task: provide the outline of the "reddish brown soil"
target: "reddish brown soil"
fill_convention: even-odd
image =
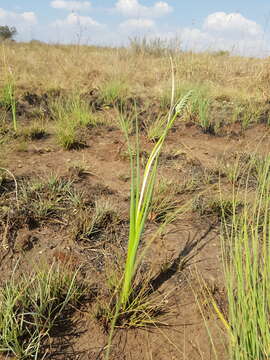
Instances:
[[[116,331],[112,346],[111,359],[154,360],[208,360],[216,358],[211,341],[213,340],[218,360],[228,359],[226,348],[226,336],[221,324],[202,294],[200,276],[204,279],[220,307],[226,306],[219,235],[220,221],[213,215],[202,216],[190,208],[187,212],[170,225],[165,234],[154,241],[144,261],[153,272],[160,275],[157,283],[156,292],[167,294],[168,299],[164,321],[166,326],[143,329],[120,329]],[[16,141],[11,141],[5,163],[18,180],[23,176],[31,179],[48,177],[52,173],[62,177],[73,179],[75,189],[84,192],[84,196],[91,201],[104,197],[108,198],[115,204],[122,219],[128,221],[129,171],[129,161],[123,154],[126,149],[122,133],[116,129],[101,128],[90,130],[87,136],[87,147],[79,150],[65,151],[59,148],[52,134],[44,139],[29,142],[25,152],[16,151]],[[89,282],[99,287],[104,279],[104,268],[110,265],[114,254],[120,254],[123,260],[127,234],[126,224],[116,241],[107,245],[92,245],[87,248],[76,242],[71,235],[71,224],[64,220],[48,219],[32,229],[25,223],[15,233],[13,248],[8,249],[0,248],[0,268],[4,280],[11,272],[19,259],[21,268],[28,268],[44,259],[67,264],[73,271],[82,265],[81,276]],[[268,153],[270,148],[269,133],[266,126],[257,126],[240,135],[236,129],[230,129],[228,136],[218,137],[204,134],[195,126],[189,127],[182,125],[170,134],[161,158],[160,174],[178,184],[182,184],[188,175],[188,170],[200,167],[213,172],[218,169],[219,160],[227,153],[256,151]],[[84,305],[74,316],[74,327],[66,335],[53,339],[57,350],[49,359],[103,359],[108,336],[99,322],[93,318],[94,307],[93,302]],[[211,196],[218,191],[214,184],[209,184],[196,191],[179,194],[178,199],[182,204],[191,200],[202,190],[209,190]],[[77,162],[82,162],[88,166],[87,172],[80,177],[70,167]],[[156,225],[152,223],[148,227],[144,238],[145,244]],[[142,137],[142,148],[146,151],[151,149],[153,145]],[[160,274],[162,266],[169,261],[171,265],[166,271]],[[182,155],[172,159],[169,155],[176,151],[180,151]],[[224,179],[224,188],[229,187],[228,180]],[[211,339],[207,331],[211,331]]]

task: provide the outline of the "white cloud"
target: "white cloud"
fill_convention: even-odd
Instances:
[[[224,37],[225,35],[232,36],[257,36],[263,33],[261,26],[254,21],[248,19],[239,13],[231,13],[227,14],[223,12],[217,12],[209,15],[205,20],[203,26],[203,30],[210,32],[214,32],[222,34]]]
[[[118,11],[123,15],[129,17],[149,17],[147,18],[156,17],[161,17],[173,11],[172,7],[168,5],[168,3],[161,1],[157,2],[152,6],[148,7],[140,4],[138,0],[118,0],[115,7],[117,11]]]
[[[25,13],[21,13],[21,18],[27,22],[32,24],[36,24],[37,23],[37,19],[35,13],[33,12],[23,12]]]
[[[63,20],[61,19],[56,20],[55,22],[50,25],[59,27],[66,26],[79,26],[101,28],[105,26],[101,24],[90,17],[88,16],[81,16],[77,14],[73,13],[71,13],[64,19]]]
[[[130,19],[121,23],[119,26],[120,29],[129,31],[130,30],[135,30],[150,29],[154,27],[155,26],[155,22],[153,20],[149,19],[144,19],[140,18],[142,19]]]
[[[20,13],[9,11],[3,10],[5,9],[0,8],[0,25],[18,26],[29,25],[33,25],[37,23],[37,18],[34,12],[24,12]]]
[[[74,43],[78,44],[95,44],[100,45],[106,43],[106,45],[113,44],[113,38],[115,37],[115,33],[109,32],[106,25],[98,22],[91,17],[87,16],[83,16],[73,13],[69,13],[65,18],[57,20],[47,26],[46,35],[43,31],[43,37],[49,39],[50,42],[54,42],[68,44]]]
[[[145,34],[149,39],[158,38],[168,42],[169,45],[172,41],[172,46],[178,46],[179,42],[181,48],[185,51],[210,51],[227,50],[231,53],[237,55],[262,57],[265,56],[270,56],[270,34],[263,33],[261,26],[254,21],[246,18],[240,14],[213,13],[208,16],[203,23],[202,27],[194,28],[187,27],[183,28],[167,28],[166,30],[157,24],[153,27]],[[138,34],[140,29],[136,29]],[[134,35],[136,34],[134,29]]]
[[[270,51],[270,48],[262,30],[261,26],[254,21],[246,18],[242,15],[237,13],[231,13],[227,14],[223,12],[218,12],[209,15],[204,22],[202,28],[189,28],[179,29],[178,34],[182,43],[182,49],[187,50],[204,51],[227,50],[235,54],[251,56],[262,56],[269,55]]]
[[[58,9],[64,9],[69,11],[73,11],[86,10],[90,9],[91,5],[92,4],[88,1],[71,1],[59,0],[55,0],[50,2],[51,7]]]

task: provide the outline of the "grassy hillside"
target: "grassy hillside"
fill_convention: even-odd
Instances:
[[[0,268],[2,275],[0,282],[0,358],[35,359],[155,359],[205,359],[266,360],[269,356],[269,237],[270,63],[268,59],[234,57],[224,52],[195,54],[167,51],[156,45],[135,44],[129,49],[118,49],[81,46],[48,45],[35,41],[31,43],[5,43],[1,44],[0,106]]]

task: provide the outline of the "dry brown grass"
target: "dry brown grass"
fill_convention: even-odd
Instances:
[[[158,96],[170,87],[170,70],[168,57],[164,56],[157,57],[145,54],[137,55],[126,49],[115,49],[84,46],[51,45],[35,43],[10,43],[1,48],[1,60],[5,52],[6,62],[13,72],[17,86],[17,90],[19,94],[29,91],[40,93],[45,92],[49,89],[66,89],[71,90],[79,88],[82,92],[94,87],[99,87],[107,82],[116,78],[121,80],[129,85],[131,93]],[[176,70],[177,76],[176,80],[179,86],[184,83],[207,85],[214,96],[227,96],[231,98],[244,99],[250,98],[267,100],[270,95],[270,88],[268,79],[270,78],[270,58],[259,59],[230,56],[219,56],[207,53],[196,54],[190,53],[180,53],[175,55]],[[0,79],[0,87],[4,80],[3,73]]]

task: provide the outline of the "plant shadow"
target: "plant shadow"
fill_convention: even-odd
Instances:
[[[164,283],[165,283],[169,280],[175,275],[182,272],[191,265],[192,261],[203,249],[212,239],[207,238],[215,226],[212,224],[201,234],[196,233],[192,239],[189,234],[188,238],[184,246],[180,251],[177,257],[163,268],[149,280],[147,293],[150,295],[154,293],[160,289]],[[140,292],[142,286],[140,283],[135,290],[134,289],[135,294]]]

